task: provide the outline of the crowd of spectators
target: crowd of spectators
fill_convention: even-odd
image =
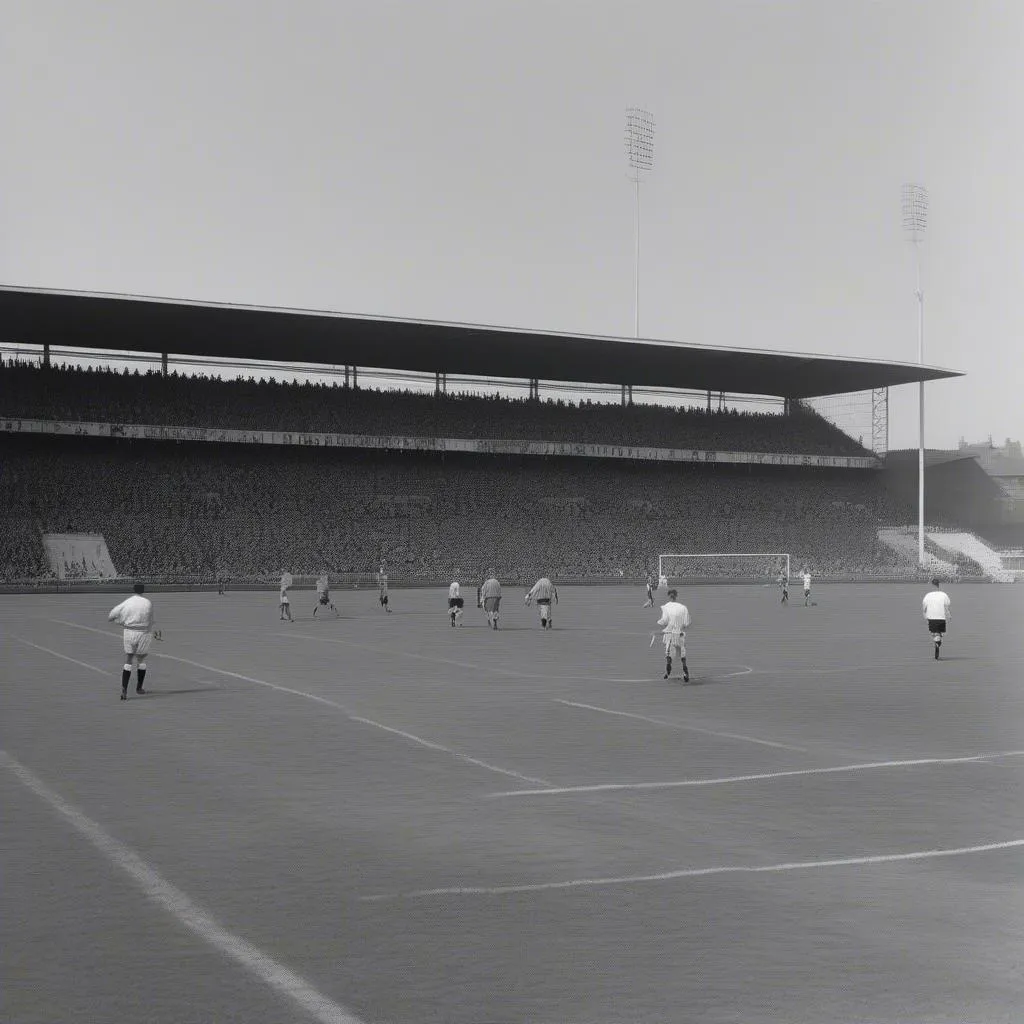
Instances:
[[[386,453],[355,449],[318,449],[7,435],[0,471],[0,512],[4,577],[31,575],[41,567],[43,532],[103,533],[117,571],[125,575],[263,576],[288,568],[296,574],[367,572],[384,560],[399,575],[442,578],[458,569],[469,578],[491,564],[511,578],[544,572],[564,578],[623,574],[635,578],[654,568],[659,552],[790,551],[794,571],[806,563],[816,575],[886,572],[893,554],[877,541],[877,526],[913,520],[913,511],[890,498],[876,471],[686,464],[680,465],[589,459]]]
[[[602,402],[543,401],[468,394],[434,394],[406,391],[384,391],[311,383],[221,379],[186,375],[0,363],[0,417],[285,431],[594,443],[710,450],[858,456],[870,455],[860,444],[808,408],[795,404],[790,414],[722,411],[643,404],[624,406]]]

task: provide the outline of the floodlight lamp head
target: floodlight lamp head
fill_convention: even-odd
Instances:
[[[626,109],[625,147],[632,180],[639,180],[642,175],[650,171],[653,166],[655,122],[652,113],[641,108],[631,107]]]
[[[923,237],[927,227],[928,209],[928,193],[923,185],[910,183],[903,186],[902,203],[903,227],[913,243],[918,243]]]

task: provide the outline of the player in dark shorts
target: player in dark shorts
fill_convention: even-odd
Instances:
[[[450,623],[452,627],[461,626],[463,614],[464,600],[461,595],[460,585],[457,580],[453,580],[449,588],[448,595],[448,612],[450,619]]]
[[[923,614],[934,642],[934,659],[939,660],[942,642],[950,615],[950,599],[947,593],[941,589],[939,579],[933,576],[931,582],[934,589],[926,594],[922,602],[922,608]]]
[[[317,581],[316,585],[318,600],[318,604],[314,607],[313,616],[315,618],[320,608],[329,608],[335,613],[336,617],[340,616],[330,597],[329,582],[327,574],[325,572]]]

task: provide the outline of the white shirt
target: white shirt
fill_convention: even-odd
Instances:
[[[690,615],[686,606],[676,601],[670,601],[661,607],[662,615],[657,624],[665,627],[662,633],[681,633],[684,628],[689,626],[691,622]]]
[[[557,590],[554,586],[549,578],[545,577],[540,579],[536,582],[528,593],[528,599],[546,600],[550,601],[553,597],[557,602]]]
[[[808,573],[804,573],[802,577],[803,585],[804,589],[810,589],[811,583],[811,575]]]
[[[950,599],[947,593],[940,590],[934,590],[925,595],[922,604],[925,619],[933,620],[948,620],[950,616]]]
[[[127,629],[150,632],[155,622],[155,618],[151,601],[143,596],[135,594],[116,606],[108,615],[108,620],[117,622]]]
[[[460,597],[460,584],[454,580],[450,585],[448,593],[449,599],[455,599]]]

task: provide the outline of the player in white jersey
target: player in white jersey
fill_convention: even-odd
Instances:
[[[685,628],[691,624],[690,614],[686,606],[677,600],[678,595],[676,589],[669,589],[668,594],[669,601],[661,607],[662,614],[656,625],[663,626],[663,641],[666,659],[666,666],[664,678],[668,679],[672,671],[673,652],[677,652],[681,661],[684,682],[690,681],[685,646]]]
[[[657,589],[661,589],[667,587],[669,582],[667,576],[663,574],[659,574],[658,580]]]
[[[149,651],[153,639],[162,640],[162,632],[154,629],[155,619],[152,602],[144,596],[144,585],[137,582],[133,588],[134,594],[111,610],[108,616],[108,621],[117,622],[123,626],[123,648],[125,656],[121,680],[121,701],[127,700],[127,691],[133,665],[133,658],[136,659],[137,682],[136,693],[141,695],[146,693],[143,687],[147,669],[145,658]]]
[[[392,610],[389,605],[388,579],[383,563],[378,571],[377,578],[379,593],[379,602],[381,606],[389,614]]]
[[[805,567],[802,574],[802,582],[805,601],[805,606],[810,605],[810,598],[812,577],[807,568]]]
[[[542,629],[553,629],[552,600],[556,605],[559,599],[557,589],[547,576],[539,579],[527,593],[524,599],[526,606],[530,605],[532,601],[536,599]]]
[[[496,577],[493,569],[489,569],[487,577],[480,587],[478,593],[478,603],[482,605],[487,617],[488,625],[495,630],[499,629],[498,622],[500,616],[501,586]]]
[[[461,595],[460,585],[457,580],[453,580],[448,589],[448,612],[450,619],[450,623],[453,628],[457,626],[461,627],[462,623],[464,600]]]
[[[340,616],[330,597],[330,592],[328,575],[325,571],[316,582],[317,595],[318,599],[313,611],[313,617],[316,617],[319,607],[328,607],[335,613],[336,617]]]
[[[293,575],[287,570],[282,570],[282,575],[280,581],[280,591],[279,595],[280,615],[281,620],[294,621],[291,613],[288,592],[293,584]]]
[[[929,630],[934,640],[934,659],[939,660],[942,642],[950,617],[950,599],[948,594],[940,588],[940,583],[938,577],[933,577],[931,581],[933,590],[927,593],[922,602],[923,615],[928,624]]]

